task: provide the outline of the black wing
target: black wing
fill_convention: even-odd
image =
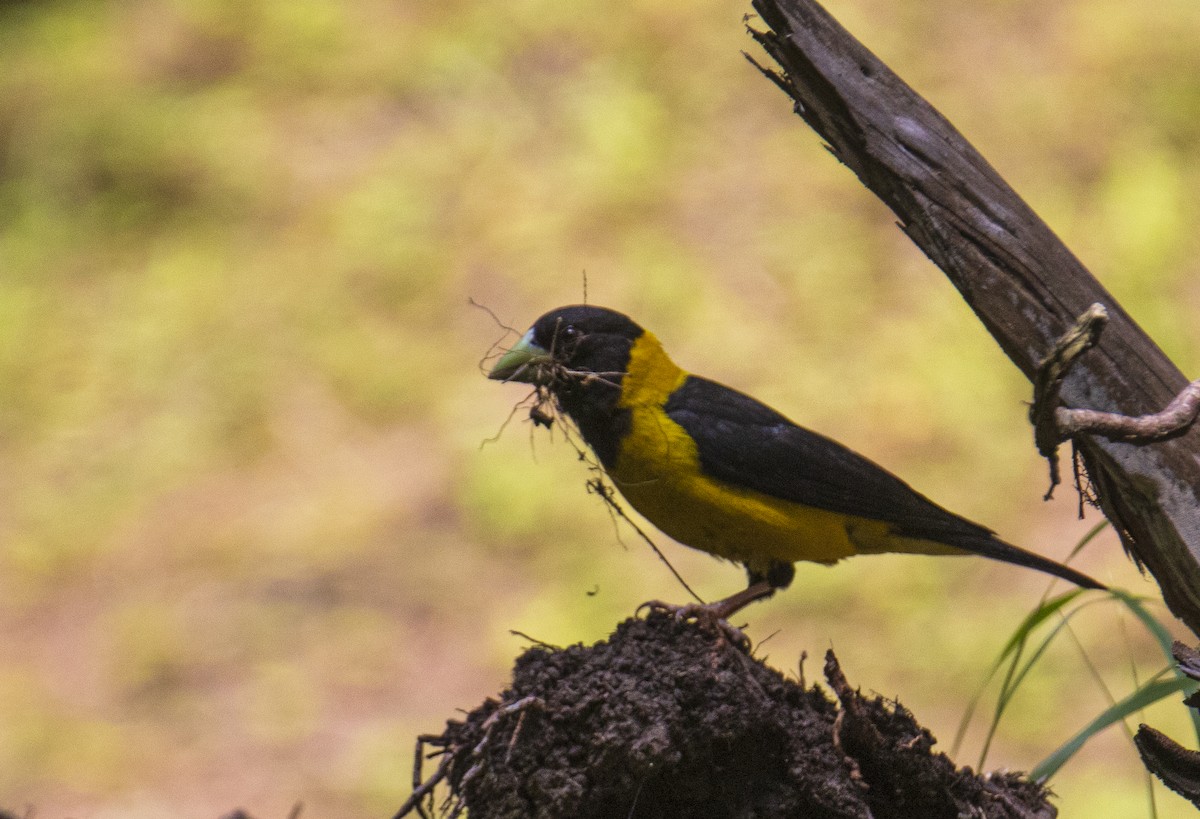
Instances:
[[[1088,588],[1104,589],[1104,585],[1073,569],[995,538],[990,530],[943,509],[882,468],[834,441],[798,426],[774,410],[737,391],[697,376],[689,376],[682,387],[671,395],[665,406],[666,413],[696,441],[702,470],[714,478],[773,497],[833,512],[890,523],[897,535],[943,543],[990,558],[1040,570]]]
[[[665,405],[666,414],[696,440],[702,469],[714,478],[777,498],[846,515],[888,522],[901,535],[953,544],[962,539],[992,539],[991,531],[939,507],[886,470],[831,439],[801,427],[751,397],[704,378],[689,375],[683,386],[674,392]]]

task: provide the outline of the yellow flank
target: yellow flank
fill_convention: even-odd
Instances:
[[[765,572],[772,561],[831,563],[861,553],[904,552],[928,554],[964,554],[962,550],[939,543],[895,536],[886,522],[848,516],[774,498],[709,477],[703,473],[695,442],[662,409],[667,397],[685,381],[687,374],[672,362],[653,335],[647,331],[634,343],[619,405],[632,413],[630,430],[622,440],[615,468],[609,475],[631,505],[666,534],[684,544],[727,559],[743,562],[756,571]]]

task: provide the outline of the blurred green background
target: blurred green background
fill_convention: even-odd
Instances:
[[[484,381],[478,363],[503,331],[469,297],[521,330],[547,308],[583,299],[622,309],[659,334],[680,364],[760,396],[797,420],[848,442],[939,500],[1017,542],[1061,559],[1098,517],[1079,523],[1071,491],[1043,505],[1046,476],[1023,417],[1029,389],[936,269],[895,228],[892,216],[819,146],[780,93],[743,60],[745,2],[641,0],[625,3],[242,0],[17,1],[0,4],[0,807],[46,816],[211,817],[240,805],[261,817],[283,816],[297,800],[311,817],[389,815],[409,793],[414,738],[505,685],[511,659],[525,644],[510,628],[556,644],[599,639],[646,598],[684,599],[667,570],[584,489],[587,473],[561,438],[516,420],[495,437],[523,389]],[[1117,0],[836,1],[828,8],[947,114],[1051,224],[1188,374],[1200,364],[1200,4],[1170,0],[1145,8]],[[880,557],[800,570],[792,590],[747,612],[751,634],[782,670],[833,645],[854,683],[901,699],[948,744],[969,697],[1011,629],[1046,588],[1041,575],[977,560]],[[1068,642],[1049,655],[1013,707],[988,766],[1028,769],[1105,704]],[[1113,730],[1054,781],[1066,816],[1135,816],[1148,811],[1145,780],[1129,741]],[[1077,617],[1079,639],[1119,695],[1163,662],[1136,626],[1107,605]],[[739,588],[741,571],[659,539],[659,545],[705,597]],[[1106,533],[1078,564],[1098,578],[1153,595]],[[1148,719],[1190,745],[1178,706],[1149,713]],[[1159,792],[1161,815],[1188,815],[1182,800]],[[981,743],[975,730],[959,760],[973,762]]]

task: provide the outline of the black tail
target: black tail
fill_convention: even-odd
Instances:
[[[1085,589],[1107,590],[1106,586],[1078,571],[1049,559],[1011,545],[991,536],[978,536],[967,542],[961,538],[957,539],[955,545],[974,553],[988,558],[1034,569],[1065,579]]]

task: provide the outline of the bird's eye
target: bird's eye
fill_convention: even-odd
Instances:
[[[575,339],[578,335],[578,330],[574,325],[568,324],[563,328],[562,332],[564,339]]]

